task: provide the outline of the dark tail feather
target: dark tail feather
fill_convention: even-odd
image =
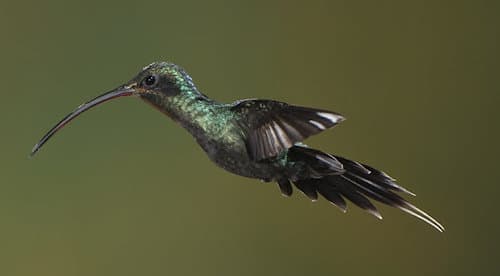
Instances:
[[[445,231],[444,228],[439,222],[423,211],[413,205],[400,196],[389,190],[385,189],[381,183],[372,181],[359,175],[348,173],[338,176],[349,181],[352,185],[350,188],[365,196],[399,209],[416,217],[426,222],[441,232]],[[332,183],[336,183],[339,180],[332,177],[327,177]]]
[[[343,212],[347,212],[347,205],[345,201],[342,197],[338,190],[335,187],[324,181],[319,180],[315,180],[317,181],[316,187],[317,186],[319,193],[334,205],[340,208]]]
[[[396,184],[394,179],[383,172],[366,165],[340,157],[334,156],[335,159],[342,163],[344,172],[341,174],[332,174],[326,175],[320,178],[312,178],[296,181],[294,182],[295,186],[311,199],[316,201],[318,193],[345,212],[346,206],[345,198],[364,210],[381,219],[382,217],[376,208],[368,199],[373,199],[393,207],[397,208],[418,218],[429,224],[442,233],[445,229],[439,222],[423,211],[417,208],[395,192],[400,192],[412,195],[414,194],[402,187]]]

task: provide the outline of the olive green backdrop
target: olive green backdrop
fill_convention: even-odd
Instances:
[[[1,165],[0,182],[0,275],[361,275],[494,275],[500,273],[498,248],[499,142],[499,5],[493,1],[287,1],[177,1],[2,1],[0,5]],[[122,98],[88,112],[53,138],[33,160],[27,157],[32,146],[55,123],[82,102],[124,82],[144,66],[155,60],[169,60],[186,67],[201,91],[223,102],[252,97],[269,98],[341,112],[349,119],[339,127],[307,140],[310,145],[374,165],[387,171],[419,196],[411,200],[441,221],[448,230],[441,234],[422,222],[399,211],[379,205],[385,220],[378,220],[352,206],[345,215],[323,200],[312,203],[297,191],[292,198],[283,198],[275,185],[231,175],[213,165],[187,133],[158,112],[135,98]]]

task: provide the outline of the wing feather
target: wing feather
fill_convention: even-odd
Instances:
[[[343,121],[344,117],[334,112],[324,110],[291,105],[281,102],[269,100],[261,100],[251,99],[249,100],[244,100],[234,103],[231,109],[238,115],[238,119],[246,134],[246,140],[247,150],[251,158],[257,161],[274,157],[289,148],[309,137],[330,128]]]

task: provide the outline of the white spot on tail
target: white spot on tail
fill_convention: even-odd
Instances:
[[[334,158],[333,156],[325,154],[326,155],[320,155],[316,154],[315,157],[318,160],[327,164],[331,167],[337,170],[343,170],[343,165]]]

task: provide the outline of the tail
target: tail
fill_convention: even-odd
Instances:
[[[376,207],[371,203],[369,199],[373,199],[393,207],[397,208],[418,218],[429,224],[442,233],[445,229],[439,222],[426,213],[410,203],[395,192],[408,194],[414,196],[415,194],[396,184],[394,179],[380,170],[375,169],[370,166],[302,146],[295,146],[289,149],[288,158],[294,162],[302,162],[305,166],[305,171],[308,177],[293,181],[294,185],[307,196],[313,200],[317,200],[318,193],[345,212],[347,211],[346,199],[380,219],[383,219]],[[283,179],[278,181],[279,186],[283,194],[289,196],[292,192],[292,188],[288,179]]]

